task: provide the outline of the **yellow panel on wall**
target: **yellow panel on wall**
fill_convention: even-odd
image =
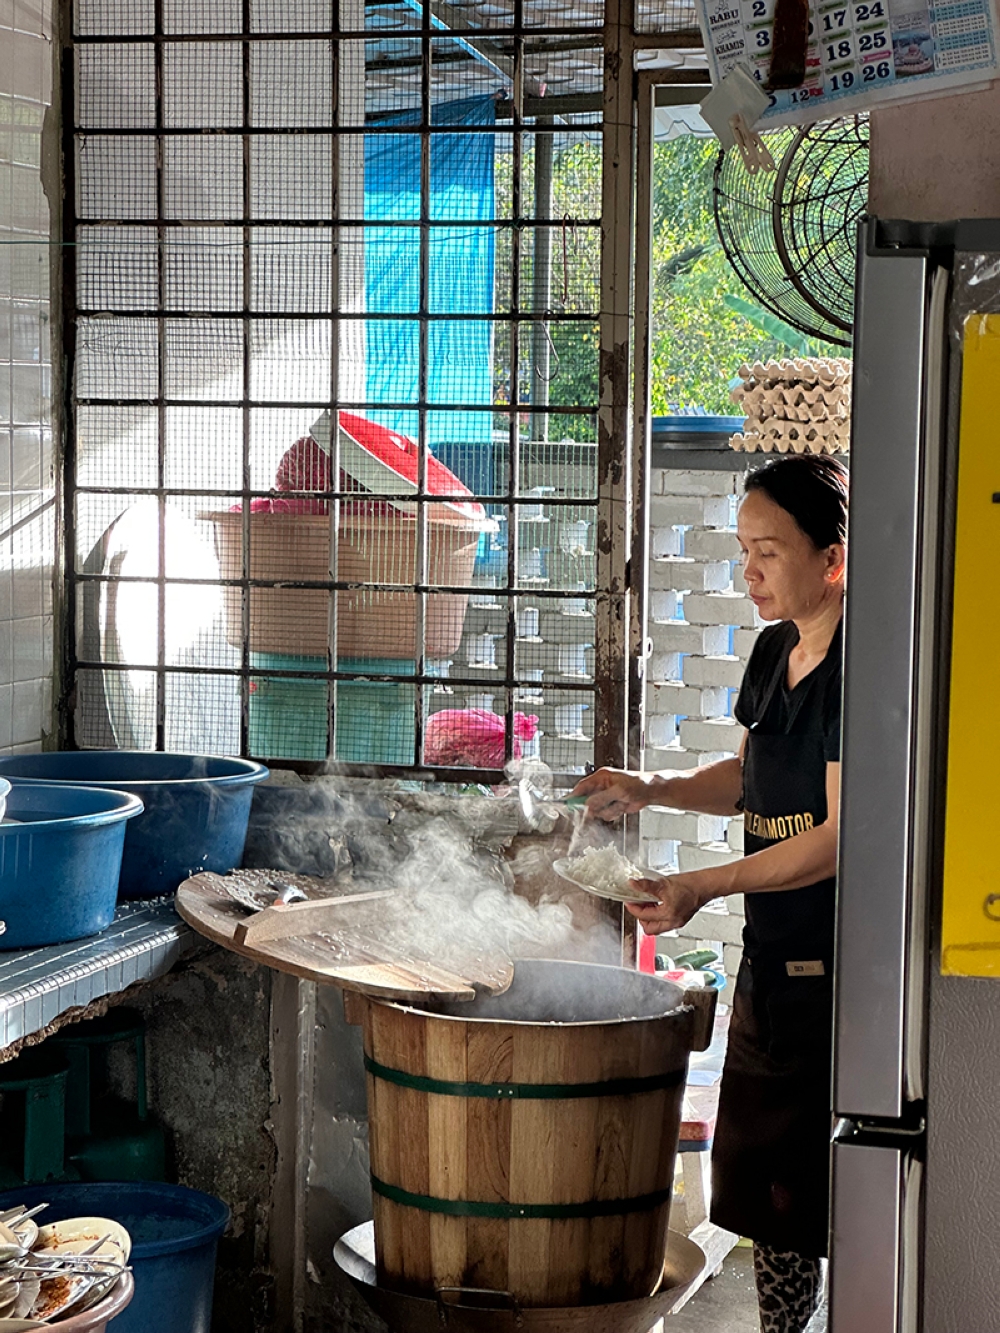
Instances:
[[[958,482],[942,933],[942,972],[953,975],[1000,977],[1000,860],[993,845],[1000,814],[1000,315],[971,315],[965,325]]]

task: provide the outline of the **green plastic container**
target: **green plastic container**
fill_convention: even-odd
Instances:
[[[344,762],[413,765],[415,732],[415,684],[402,680],[398,683],[381,681],[338,681],[336,689],[336,759]],[[257,676],[252,679],[249,716],[249,738],[251,753],[277,759],[326,760],[327,754],[327,682],[321,679]],[[258,671],[326,671],[326,659],[278,654],[251,654],[251,666]],[[349,658],[340,660],[339,670],[401,676],[413,674],[414,663],[393,659],[365,659]]]

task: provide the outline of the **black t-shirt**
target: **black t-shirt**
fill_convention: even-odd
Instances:
[[[823,661],[791,690],[787,684],[788,657],[798,640],[797,627],[790,620],[764,629],[757,640],[746,671],[734,714],[750,734],[744,768],[745,852],[749,854],[774,845],[823,822],[827,816],[825,787],[827,763],[840,760],[842,672],[842,638],[839,626]],[[749,954],[765,952],[788,961],[832,960],[836,882],[832,878],[801,889],[747,895],[745,945]]]
[[[842,626],[838,625],[825,659],[791,691],[787,684],[788,657],[800,638],[794,622],[785,621],[765,628],[758,636],[746,669],[734,711],[736,719],[746,728],[787,735],[822,732],[824,740],[824,757],[827,762],[839,762],[841,750],[842,668]],[[777,675],[777,687],[771,689]]]

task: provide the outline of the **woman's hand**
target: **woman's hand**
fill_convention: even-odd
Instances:
[[[611,822],[623,815],[637,812],[650,802],[649,775],[606,767],[595,771],[579,781],[570,795],[587,797],[586,809],[588,816]]]
[[[651,879],[636,879],[629,882],[644,894],[656,894],[660,900],[659,904],[645,903],[627,903],[625,908],[638,919],[646,935],[655,935],[683,927],[700,908],[714,896],[700,882],[705,872],[689,872]]]

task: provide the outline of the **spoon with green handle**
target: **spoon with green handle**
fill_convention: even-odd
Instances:
[[[518,783],[518,793],[524,818],[533,827],[537,827],[540,815],[545,811],[555,813],[562,809],[574,811],[582,809],[586,804],[586,796],[569,796],[562,798],[553,797],[534,784],[529,778],[521,778]]]

